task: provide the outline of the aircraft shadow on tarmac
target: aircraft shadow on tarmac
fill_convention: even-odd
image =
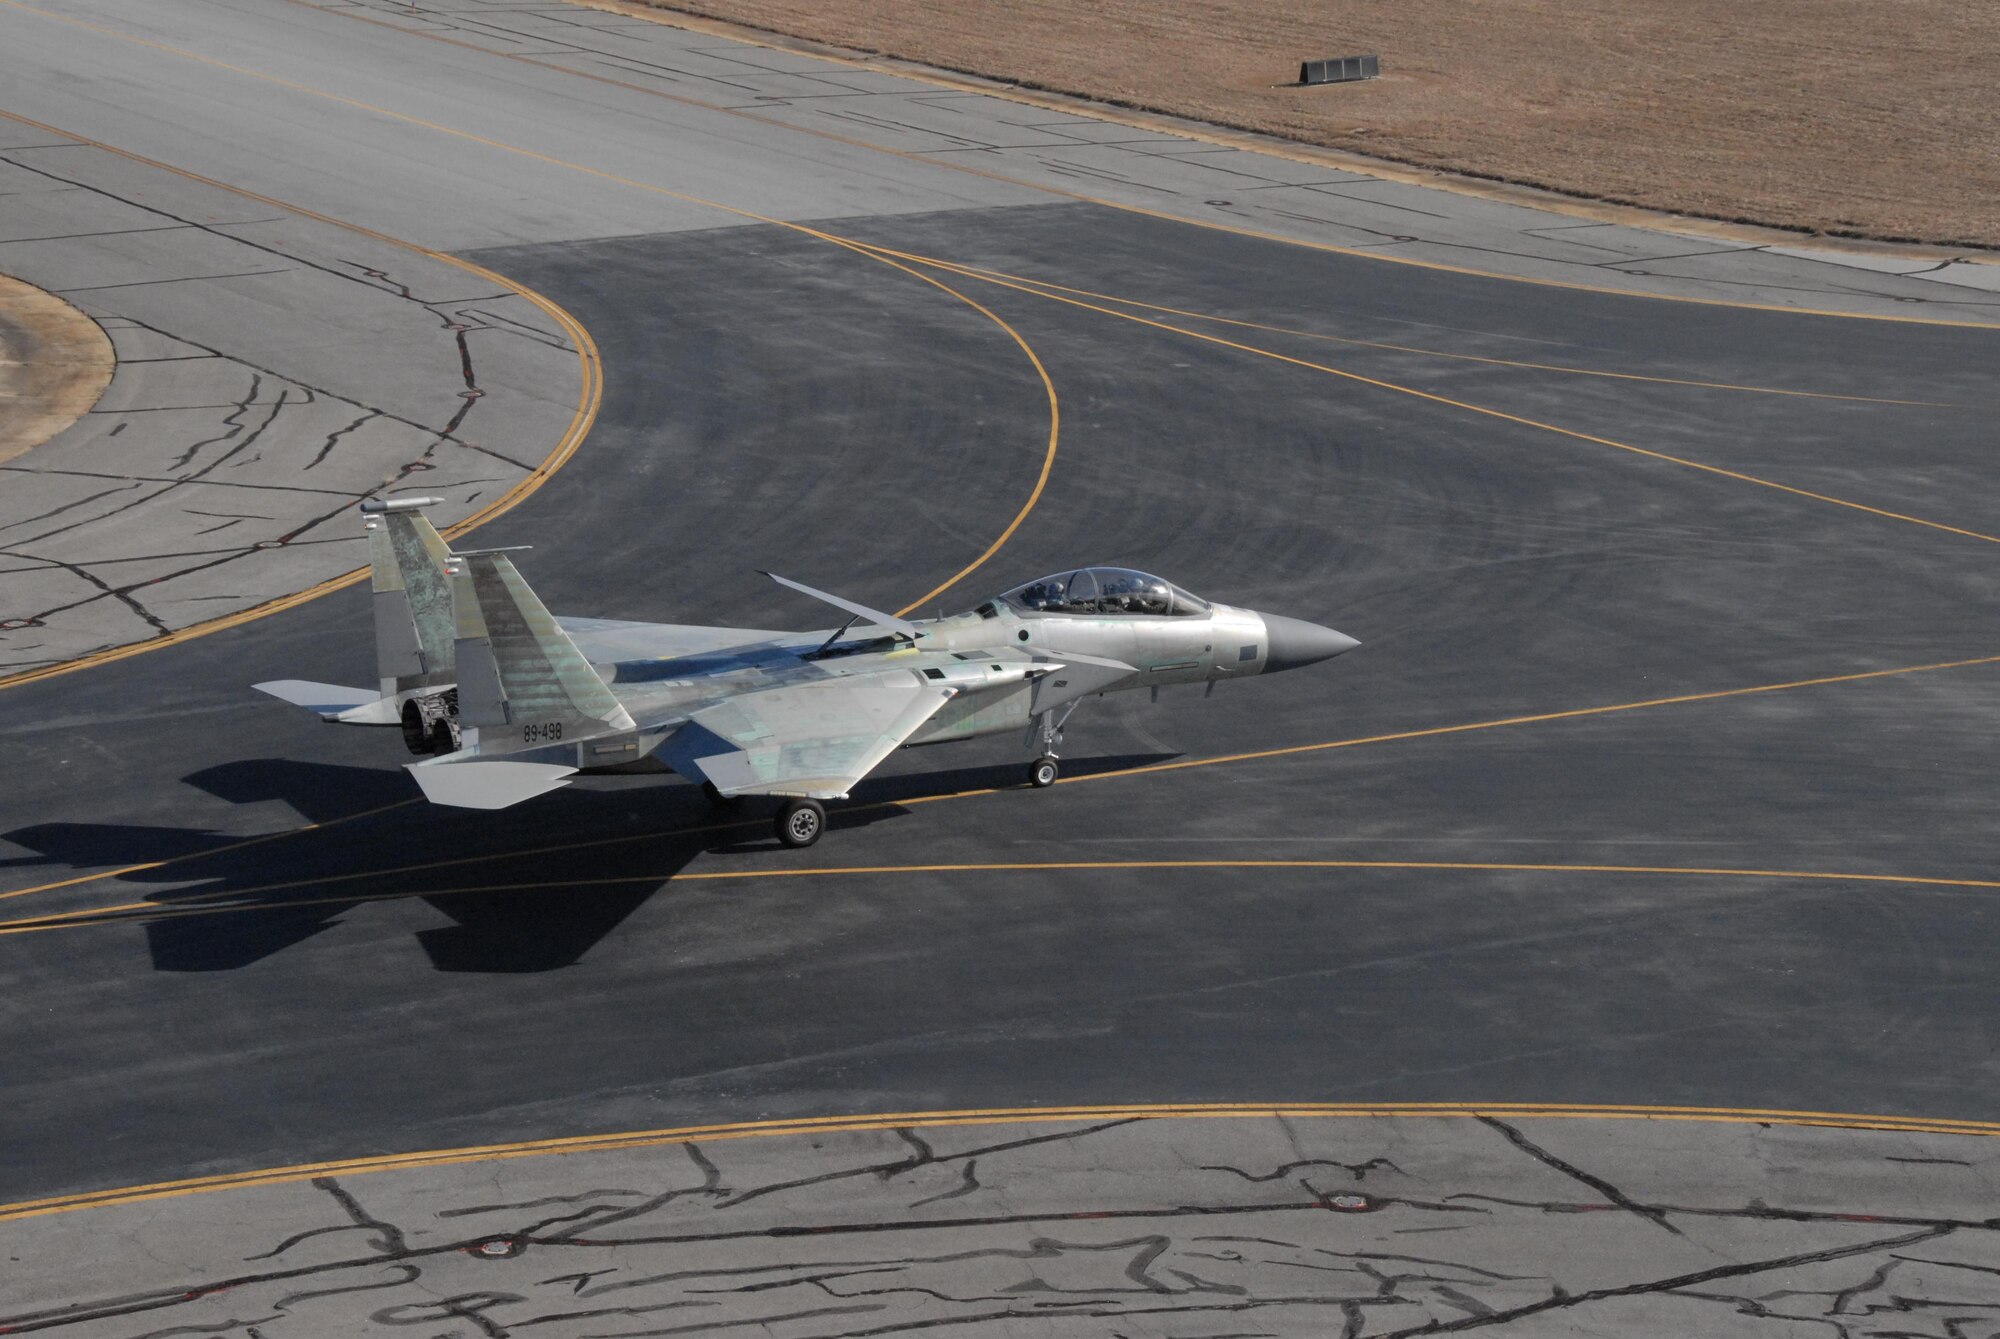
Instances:
[[[149,906],[110,917],[142,922],[155,969],[174,973],[240,969],[315,938],[367,902],[419,898],[457,923],[415,933],[435,968],[447,972],[536,973],[573,966],[700,854],[776,854],[765,805],[712,810],[694,787],[649,777],[624,779],[616,789],[569,787],[507,812],[487,813],[408,804],[350,823],[249,845],[239,836],[192,828],[51,823],[3,834],[51,863],[86,868],[157,861],[176,862],[119,876],[127,884],[172,884],[140,895]],[[410,783],[401,771],[269,758],[237,761],[188,775],[184,782],[232,804],[284,801],[309,822],[326,823],[412,799]],[[828,839],[913,812],[899,801],[960,791],[1020,787],[1022,766],[1005,764],[872,778],[847,805],[831,809]],[[1065,762],[1072,777],[1169,761],[1175,754],[1106,755]]]

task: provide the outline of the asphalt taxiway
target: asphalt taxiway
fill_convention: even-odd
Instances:
[[[1994,583],[2000,504],[1985,484],[1995,403],[1990,294],[1748,248],[1663,281],[1677,238],[1657,234],[1637,280],[1540,252],[1511,274],[1402,263],[1095,202],[806,134],[800,87],[748,120],[582,78],[608,69],[540,28],[497,55],[494,22],[640,23],[597,11],[191,6],[173,15],[108,3],[0,12],[54,73],[16,85],[7,110],[180,169],[461,258],[538,296],[586,331],[604,375],[583,446],[481,530],[561,613],[774,627],[819,619],[754,574],[768,567],[883,607],[957,608],[1044,571],[1095,561],[1153,569],[1204,595],[1335,625],[1365,644],[1334,664],[1218,690],[1090,705],[1071,724],[1064,784],[1030,793],[1011,740],[899,754],[803,853],[655,779],[594,779],[499,816],[416,804],[389,735],[323,728],[245,692],[263,678],[368,679],[366,598],[358,589],[0,694],[9,758],[0,947],[6,963],[7,1195],[41,1312],[85,1293],[45,1243],[94,1232],[143,1254],[144,1235],[103,1192],[194,1177],[344,1180],[354,1160],[426,1215],[423,1149],[502,1148],[603,1135],[777,1119],[794,1177],[814,1177],[811,1117],[1104,1106],[1145,1122],[1146,1204],[1192,1203],[1167,1103],[1402,1104],[1392,1161],[1425,1185],[1550,1205],[1517,1164],[1480,1171],[1465,1138],[1520,1152],[1491,1126],[1430,1119],[1410,1104],[1581,1105],[1605,1117],[1568,1157],[1576,1196],[1670,1238],[1640,1207],[1747,1204],[1879,1217],[1898,1166],[1989,1166],[1995,1066]],[[1833,1130],[1800,1176],[1754,1148],[1726,1153],[1737,1179],[1679,1196],[1718,1153],[1692,1133],[1666,1158],[1630,1108],[1791,1130],[1782,1112],[1857,1113],[1911,1141]],[[687,66],[724,59],[935,109],[934,89],[646,25]],[[1864,1240],[1766,1241],[1762,1229],[1701,1247],[1745,1274]],[[550,449],[576,422],[576,348],[529,378]],[[1565,1288],[1558,1265],[1505,1258],[1511,1226],[1455,1265],[1533,1279],[1488,1313]],[[1975,1256],[1992,1231],[1975,1206],[1932,1206],[1921,1231]],[[251,152],[214,132],[249,108],[295,128],[288,154]],[[485,1204],[610,1191],[558,1161]],[[1496,220],[1478,203],[1434,247],[1554,229],[1560,217]],[[1367,1133],[1281,1158],[1209,1158],[1255,1179],[1300,1158],[1365,1163]],[[692,1185],[681,1153],[615,1180],[640,1196]],[[63,83],[62,61],[142,67],[149,82]],[[1594,1285],[1645,1284],[1643,1236]],[[238,1259],[158,1274],[144,1288],[243,1272]],[[274,1204],[259,1242],[324,1225]],[[285,36],[354,44],[316,70]],[[141,1333],[121,1315],[72,1314],[78,1333]],[[845,1313],[797,1321],[799,1334],[867,1331]],[[234,1189],[146,1213],[226,1213]],[[1257,1299],[1286,1264],[1221,1281]],[[304,343],[268,351],[278,375],[318,355]],[[1429,1323],[1392,1307],[1356,1334]],[[1432,1321],[1479,1314],[1426,1291]],[[456,205],[419,183],[449,165]]]

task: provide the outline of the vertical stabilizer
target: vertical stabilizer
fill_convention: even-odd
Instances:
[[[384,698],[448,685],[455,681],[452,592],[445,564],[450,555],[447,545],[419,509],[444,501],[438,498],[417,497],[362,502],[370,545],[373,615],[381,693]]]
[[[455,660],[460,724],[466,731],[466,744],[481,754],[502,753],[633,729],[635,723],[508,559],[495,551],[453,555],[450,568],[455,616]]]

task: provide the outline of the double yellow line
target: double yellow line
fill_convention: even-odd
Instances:
[[[1086,295],[1121,304],[1201,320],[1219,319],[892,250],[589,166],[396,111],[17,0],[0,0],[8,7],[427,130],[642,191],[795,231],[891,266],[950,294],[1005,330],[1029,358],[1044,387],[1050,405],[1050,428],[1041,468],[1029,497],[1001,534],[970,564],[899,611],[907,614],[952,588],[997,553],[1037,504],[1050,477],[1058,445],[1061,414],[1054,386],[1038,355],[1016,329],[990,309],[915,266],[939,270],[1436,403],[1821,502],[1988,542],[2000,542],[2000,537],[1871,506],[1443,396],[1144,317],[1086,300]],[[520,502],[570,456],[593,422],[601,395],[601,362],[586,330],[547,298],[471,262],[131,153],[22,117],[13,120],[97,147],[134,161],[395,245],[466,270],[515,291],[550,314],[572,336],[585,369],[577,415],[563,439],[533,475],[481,513],[452,528],[456,535]],[[237,625],[294,606],[360,579],[356,571],[290,595],[150,641],[105,651],[67,663],[0,678],[0,689],[135,655]],[[1295,245],[1488,277],[1514,278],[1270,236]],[[1163,214],[1092,197],[1078,197],[1102,205],[1265,238],[1251,230]],[[550,68],[627,88],[626,82],[556,66]],[[1691,383],[1783,394],[1772,388]],[[1894,322],[1975,325],[1886,317]],[[908,156],[898,151],[836,137],[863,147]],[[1755,304],[1720,302],[1713,305],[1754,309]],[[418,31],[412,35],[469,45]],[[1811,312],[1816,315],[1853,317],[1853,313]],[[511,59],[529,59],[514,53],[488,53]],[[672,94],[673,100],[701,105],[699,101]]]
[[[800,233],[901,272],[950,295],[1002,329],[1026,355],[1041,382],[1049,405],[1050,424],[1038,476],[1027,500],[999,536],[965,567],[898,612],[906,614],[942,594],[988,561],[1010,539],[1040,499],[1052,472],[1060,435],[1060,409],[1055,387],[1039,356],[1019,331],[989,308],[949,284],[883,252],[818,229],[587,166],[329,92],[95,23],[11,0],[0,0],[2,5],[374,114],[642,191]],[[0,116],[181,177],[416,253],[474,274],[518,294],[554,318],[575,344],[583,372],[578,408],[558,445],[528,477],[480,512],[444,531],[450,539],[512,508],[535,491],[573,455],[595,421],[602,399],[602,359],[588,331],[555,302],[512,279],[462,258],[230,184],[13,113],[0,110]],[[102,651],[64,663],[0,678],[0,689],[33,682],[180,643],[291,608],[361,580],[365,568],[324,581],[302,591],[143,642]]]
[[[747,1138],[777,1138],[912,1129],[1057,1123],[1098,1124],[1121,1122],[1206,1119],[1397,1119],[1620,1120],[1797,1126],[1955,1136],[2000,1137],[2000,1123],[1851,1113],[1739,1108],[1620,1105],[1398,1102],[1342,1103],[1312,1102],[1155,1104],[973,1109],[736,1122],[544,1139],[328,1161],[106,1189],[0,1205],[0,1222],[200,1194],[295,1183],[323,1177],[346,1177],[534,1157],[601,1153],[679,1143],[703,1144]]]
[[[544,295],[508,277],[462,258],[229,184],[1,109],[0,116],[55,136],[70,139],[121,158],[363,236],[465,271],[513,292],[550,316],[568,337],[579,361],[580,386],[572,418],[555,446],[529,474],[485,508],[445,529],[446,537],[456,537],[512,509],[543,486],[551,475],[571,458],[592,427],[601,406],[603,383],[601,355],[589,332],[569,312]],[[352,584],[368,574],[362,568],[233,613],[206,620],[147,641],[106,649],[62,663],[0,677],[0,689],[32,683],[190,641],[292,608]]]
[[[1837,1113],[1721,1108],[1391,1102],[1153,1105],[986,1109],[717,1124],[491,1145],[314,1163],[24,1201],[0,1207],[0,1221],[195,1194],[301,1181],[514,1158],[609,1151],[671,1143],[969,1125],[1213,1118],[1462,1118],[1666,1120],[1809,1125],[1950,1135],[1996,1136],[2000,1123]],[[1048,483],[1059,435],[1059,405],[1046,369],[1021,334],[989,309],[913,265],[933,268],[1429,400],[1880,516],[1993,542],[1995,537],[1834,498],[1396,385],[1093,304],[1086,297],[1201,320],[1216,319],[889,250],[690,196],[407,116],[10,0],[0,2],[21,9],[517,154],[798,231],[880,261],[947,292],[1005,329],[1033,363],[1049,399],[1051,424],[1040,475],[1028,501],[1005,530],[974,562],[904,610],[932,600],[984,563],[1014,534]],[[1794,871],[1396,861],[1152,861],[1144,862],[1055,862],[802,870],[724,871],[671,877],[690,880],[931,871],[1247,868],[1410,869],[1679,874],[1881,882],[1982,889],[2000,887],[1996,881]],[[166,171],[427,256],[508,288],[549,314],[574,342],[583,374],[577,409],[561,440],[536,471],[488,508],[451,528],[456,535],[520,503],[572,455],[594,421],[602,396],[602,362],[587,331],[555,303],[502,275],[449,255],[16,116],[15,120]],[[1984,658],[1476,723],[1137,768],[1104,776],[1128,775],[1739,695],[1989,663],[1999,658]],[[29,682],[191,639],[299,604],[358,579],[354,572],[287,597],[173,633],[164,638],[1,679],[0,687]],[[1298,241],[1098,200],[1114,208],[1382,261],[1491,277],[1482,272]],[[55,888],[178,863],[161,861],[42,886]],[[331,825],[317,824],[220,848],[227,851]]]

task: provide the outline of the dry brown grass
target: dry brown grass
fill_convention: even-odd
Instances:
[[[934,0],[650,0],[665,7],[854,48],[1427,166],[1496,177],[1644,207],[1847,235],[2000,247],[2000,2],[1992,0]],[[1303,58],[1379,52],[1385,74],[1377,82],[1307,89],[1286,86]]]
[[[59,433],[91,409],[110,382],[115,362],[111,340],[93,320],[59,297],[11,277],[0,275],[0,464],[16,458]]]

